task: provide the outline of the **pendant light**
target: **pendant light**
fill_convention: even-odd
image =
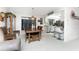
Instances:
[[[32,20],[35,20],[36,17],[33,15],[34,13],[34,8],[32,8],[32,16]]]
[[[6,13],[2,12],[1,11],[0,16],[2,16],[3,19],[5,16],[5,14]]]
[[[31,29],[35,28],[36,31],[36,18],[33,14],[34,14],[34,8],[32,8],[32,17],[31,16],[33,27],[32,25],[33,28]]]

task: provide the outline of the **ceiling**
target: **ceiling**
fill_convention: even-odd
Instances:
[[[39,7],[41,8],[36,7],[38,8],[34,8],[33,12],[34,14],[32,15],[40,16],[41,17],[46,15],[50,12],[54,11],[55,13],[55,11],[61,9],[57,7]]]
[[[7,11],[9,11],[20,14],[28,14],[40,17],[42,17],[48,14],[49,12],[54,11],[55,12],[57,10],[63,9],[59,7],[6,7]],[[32,10],[32,8],[33,8],[33,9]]]

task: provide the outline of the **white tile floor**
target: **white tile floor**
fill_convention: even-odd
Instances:
[[[22,40],[21,38],[21,50],[24,51],[69,51],[76,50],[74,51],[79,50],[79,45],[78,47],[79,43],[79,40],[76,40],[65,43],[64,42],[63,40],[57,40],[57,39],[53,37],[53,34],[49,34],[43,33],[42,35],[42,39],[39,41],[31,42],[30,44],[27,42],[25,42],[25,35],[23,33],[21,36]]]
[[[22,37],[21,43],[22,41],[21,46],[22,44],[22,50],[26,50],[29,51],[27,50],[32,51],[39,51],[43,50],[41,51],[52,50],[59,50],[57,49],[61,46],[63,46],[63,40],[57,40],[55,37],[54,39],[52,34],[48,34],[44,33],[46,34],[43,33],[42,35],[42,39],[39,41],[31,42],[30,44],[26,41],[25,43],[25,35],[22,34],[22,35],[21,39]]]

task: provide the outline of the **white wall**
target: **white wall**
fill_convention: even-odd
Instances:
[[[79,39],[79,20],[73,19],[71,16],[71,11],[73,10],[78,14],[79,9],[77,8],[69,7],[71,8],[65,8],[65,22],[64,26],[65,24],[64,28],[65,26],[64,31],[64,41],[66,42],[72,40]]]
[[[23,8],[23,10],[20,6],[19,8],[17,7],[13,8],[9,8],[9,12],[10,11],[16,15],[16,30],[20,30],[21,32],[21,23],[22,17],[28,17],[32,16],[32,13],[31,8],[27,8]],[[26,13],[25,10],[25,9],[26,9]]]
[[[30,14],[25,13],[27,14],[18,14],[17,12],[16,17],[16,30],[20,30],[21,32],[21,24],[22,16],[28,17],[32,15]]]

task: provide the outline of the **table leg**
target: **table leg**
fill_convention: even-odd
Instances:
[[[30,37],[30,33],[27,35],[29,35],[28,40],[29,44],[31,40]]]
[[[60,34],[61,36],[61,34],[59,32],[59,38],[57,39],[61,40],[60,36],[61,38]]]
[[[27,32],[26,34],[25,38],[26,36],[25,43],[27,40]]]
[[[41,32],[39,32],[39,41],[41,38]]]

